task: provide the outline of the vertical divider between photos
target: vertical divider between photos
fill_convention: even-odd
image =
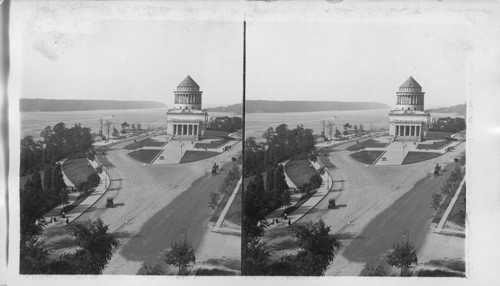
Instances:
[[[244,176],[245,164],[244,166],[245,158],[245,146],[246,134],[245,130],[246,124],[246,113],[245,109],[246,99],[246,21],[243,21],[243,68],[242,101],[242,161],[242,169],[241,173],[242,179],[242,202],[241,206],[242,210],[241,221],[241,249],[240,251],[241,275],[244,275],[245,272],[243,260],[244,240],[244,230],[245,208],[245,180]]]

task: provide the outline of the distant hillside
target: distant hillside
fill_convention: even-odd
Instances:
[[[379,109],[391,109],[387,104],[374,102],[348,102],[326,101],[277,101],[255,100],[247,100],[245,108],[247,113],[275,113],[298,112],[330,111],[358,110]],[[209,111],[226,112],[241,112],[242,104],[235,104],[225,107],[221,107],[209,109]]]
[[[461,104],[450,107],[433,109],[429,109],[430,112],[441,113],[453,113],[466,116],[465,115],[466,113],[466,104]]]
[[[26,99],[22,98],[20,101],[20,112],[41,111],[75,111],[98,110],[108,110],[131,109],[161,108],[165,108],[165,104],[163,103],[151,101],[126,101],[104,100],[65,100],[43,99]]]
[[[242,114],[242,104],[240,103],[236,104],[235,104],[227,106],[219,107],[207,108],[207,111],[212,112],[225,112],[238,114]]]

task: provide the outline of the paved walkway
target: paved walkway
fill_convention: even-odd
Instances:
[[[66,215],[67,221],[70,223],[78,218],[98,200],[99,200],[106,191],[110,181],[108,174],[104,171],[100,175],[100,183],[90,195],[84,200],[69,212]],[[66,223],[66,219],[59,217],[59,215],[63,208],[62,204],[56,207],[45,214],[44,216],[47,222],[50,222],[50,218],[56,217],[56,223],[51,223],[46,226],[49,227],[55,226]],[[80,193],[75,192],[70,194],[69,204],[75,202]],[[99,165],[96,161],[89,161],[89,162],[95,170]]]
[[[333,181],[328,172],[324,172],[321,176],[322,180],[321,186],[317,189],[316,193],[294,211],[287,216],[290,221],[292,225],[298,221],[319,203],[329,192],[332,187],[332,181]],[[265,217],[268,219],[278,218],[278,225],[274,223],[270,225],[272,227],[289,224],[287,220],[282,220],[278,217],[282,214],[285,208],[286,207],[282,206],[269,215]],[[322,166],[317,162],[310,161],[311,163],[319,173],[319,171]],[[298,201],[297,197],[300,199],[301,194],[294,194],[292,203],[292,207]],[[285,176],[288,181],[289,179],[285,171]],[[293,187],[295,185],[292,183]]]

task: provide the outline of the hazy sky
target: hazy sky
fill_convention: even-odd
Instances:
[[[203,104],[208,106],[238,103],[242,102],[242,67],[243,23],[203,22],[98,20],[86,19],[71,28],[72,21],[59,9],[55,9],[50,13],[36,13],[34,19],[28,19],[24,27],[21,45],[22,57],[22,70],[21,74],[22,86],[21,97],[29,98],[79,99],[147,100],[163,102],[171,106],[174,100],[173,90],[188,74],[199,84],[203,93]],[[40,28],[40,23],[46,24],[51,27]],[[38,17],[42,14],[45,18]]]
[[[413,76],[420,84],[426,94],[425,101],[427,106],[446,106],[464,103],[466,98],[467,52],[470,46],[467,40],[467,30],[464,26],[427,24],[406,24],[310,23],[247,23],[247,99],[298,100],[374,101],[386,103],[393,107],[396,102],[396,90],[409,76]]]
[[[125,20],[118,17],[108,17],[106,11],[95,17],[96,11],[80,14],[70,7],[58,8],[41,7],[15,16],[12,48],[14,71],[18,69],[22,98],[150,100],[173,104],[173,90],[189,74],[202,88],[205,106],[224,105],[242,102],[242,22],[168,21],[159,19]],[[468,56],[471,46],[466,26],[453,24],[366,23],[286,22],[251,22],[247,22],[247,99],[300,100],[375,101],[395,106],[397,89],[410,75],[424,87],[426,107],[455,105],[464,102],[466,97]]]

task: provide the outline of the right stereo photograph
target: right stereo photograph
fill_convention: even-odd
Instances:
[[[242,275],[257,276],[466,276],[466,137],[467,49],[468,30],[463,25],[396,23],[246,22],[246,81],[243,184]]]

